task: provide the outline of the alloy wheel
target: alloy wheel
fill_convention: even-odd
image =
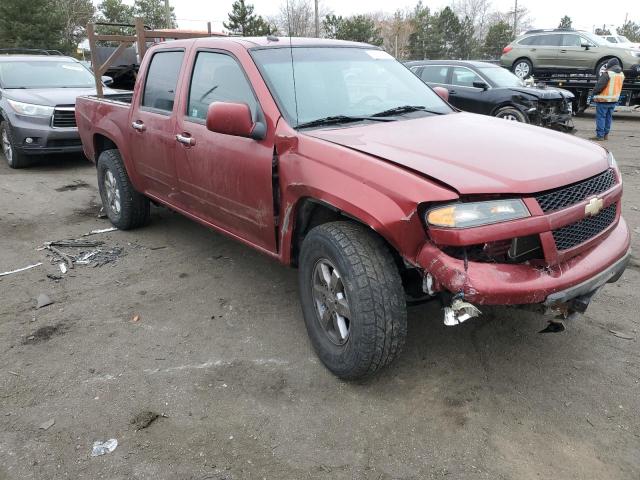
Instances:
[[[502,119],[510,121],[518,121],[518,119],[515,115],[511,114],[506,114],[501,117]]]
[[[119,216],[121,211],[121,205],[120,192],[118,188],[116,179],[111,170],[107,169],[104,176],[104,182],[105,191],[107,199],[107,206],[111,211],[111,212],[117,216]]]
[[[320,326],[330,341],[336,345],[341,346],[347,343],[350,333],[351,312],[342,277],[336,267],[328,259],[319,259],[316,264],[313,271],[312,288],[313,299],[316,307],[316,316]]]
[[[514,73],[517,77],[521,79],[525,79],[529,74],[530,72],[530,68],[528,63],[524,62],[520,62],[515,66],[514,71]]]

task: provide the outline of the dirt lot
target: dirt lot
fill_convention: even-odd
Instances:
[[[99,200],[93,167],[82,159],[56,158],[24,171],[11,171],[2,160],[0,167],[0,272],[42,261],[43,266],[0,279],[0,479],[96,478],[121,479],[428,479],[640,479],[640,317],[640,264],[636,260],[617,284],[606,286],[583,317],[558,334],[538,334],[545,321],[531,313],[485,308],[483,317],[454,328],[444,327],[437,304],[410,309],[408,342],[403,356],[390,368],[369,383],[351,384],[337,380],[317,362],[306,336],[297,295],[296,272],[166,210],[153,209],[151,226],[138,231],[105,233],[84,238],[105,242],[100,248],[114,253],[103,266],[78,266],[64,275],[38,247],[47,241],[80,237],[88,231],[111,226],[97,217]],[[638,251],[640,227],[640,116],[617,116],[610,144],[625,176],[625,216],[634,229],[633,244]],[[120,442],[114,452],[91,458],[92,442],[112,438]],[[162,415],[144,429],[133,418],[147,411]],[[593,116],[577,121],[580,137],[592,135]],[[36,310],[36,297],[46,293],[54,303]]]

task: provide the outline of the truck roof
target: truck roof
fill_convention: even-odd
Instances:
[[[194,39],[182,40],[172,40],[161,43],[157,45],[177,45],[190,44],[196,41],[200,47],[210,45],[213,47],[233,43],[243,45],[246,49],[263,48],[304,47],[351,47],[379,49],[379,47],[364,43],[340,40],[297,37],[279,37],[273,36],[251,37],[206,37]]]

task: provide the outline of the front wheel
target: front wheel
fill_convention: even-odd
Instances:
[[[299,262],[299,284],[304,319],[311,342],[320,360],[335,375],[344,379],[356,379],[370,376],[391,362],[400,352],[405,340],[407,325],[405,296],[398,268],[387,245],[377,234],[363,226],[349,222],[334,222],[321,225],[311,230],[303,241]]]
[[[135,228],[145,225],[148,221],[150,214],[150,201],[135,190],[130,180],[120,154],[117,150],[105,150],[100,154],[97,164],[98,187],[104,209],[111,223],[120,230],[126,230]]]
[[[519,122],[524,123],[528,123],[528,118],[523,112],[518,109],[514,107],[503,107],[496,112],[495,115],[496,118],[500,118],[506,120]]]
[[[9,167],[16,169],[28,166],[28,157],[16,149],[10,125],[7,121],[2,121],[0,124],[0,139],[2,150]]]

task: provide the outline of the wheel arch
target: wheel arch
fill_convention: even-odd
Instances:
[[[606,60],[607,61],[611,59],[615,58],[620,62],[620,66],[622,70],[624,68],[622,60],[620,57],[615,55],[610,54],[602,57],[598,59],[594,66],[594,69],[598,69],[597,68],[602,62]],[[596,76],[598,72],[596,70]]]

